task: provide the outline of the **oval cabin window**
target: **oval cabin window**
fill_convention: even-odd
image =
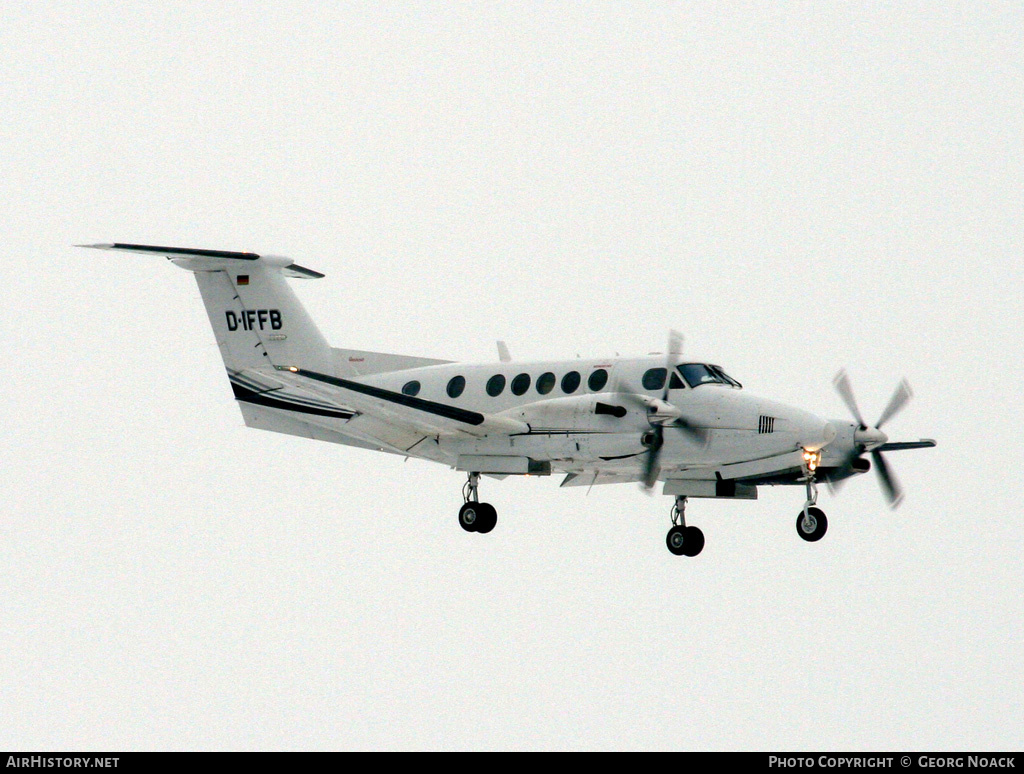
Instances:
[[[489,396],[496,397],[502,393],[506,384],[506,378],[500,374],[496,374],[489,379],[486,385],[486,391]]]
[[[579,387],[581,383],[581,376],[579,372],[575,371],[570,371],[563,376],[561,383],[561,388],[564,393],[571,394],[575,392]]]
[[[549,371],[537,378],[536,387],[539,394],[544,395],[549,394],[555,386],[556,380],[555,375]]]
[[[464,377],[459,375],[452,378],[447,385],[447,393],[449,397],[454,399],[459,397],[463,392],[466,385],[466,381]]]
[[[597,369],[591,373],[588,380],[588,386],[591,391],[597,392],[604,388],[608,381],[608,372],[604,369]]]
[[[414,380],[406,383],[402,388],[401,392],[406,395],[411,396],[416,396],[420,392],[421,386],[419,381]]]
[[[513,378],[511,385],[511,390],[515,395],[520,396],[524,394],[529,389],[531,381],[530,374],[522,373]]]

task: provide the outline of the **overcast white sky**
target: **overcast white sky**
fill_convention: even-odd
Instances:
[[[58,3],[5,1],[0,15],[0,261],[5,359],[0,537],[0,748],[534,748],[1019,749],[1024,745],[1021,458],[1024,12],[1020,3],[466,4]],[[488,537],[465,534],[455,522],[463,475],[439,466],[244,429],[191,276],[158,259],[74,250],[73,243],[114,240],[283,253],[328,276],[296,287],[334,345],[472,360],[495,358],[494,339],[506,339],[517,359],[661,350],[670,326],[686,333],[688,350],[720,362],[751,390],[832,417],[846,417],[829,381],[846,365],[867,418],[876,418],[900,377],[909,377],[917,397],[887,429],[894,439],[938,438],[938,448],[888,456],[908,494],[899,512],[888,512],[871,473],[821,501],[831,527],[821,544],[805,544],[794,532],[800,489],[767,489],[757,502],[692,501],[688,516],[708,537],[698,560],[672,557],[664,547],[670,498],[644,496],[633,486],[559,490],[557,478],[484,483],[500,524]]]

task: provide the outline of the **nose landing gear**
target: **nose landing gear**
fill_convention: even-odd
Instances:
[[[668,532],[666,539],[667,547],[672,554],[694,557],[702,552],[705,542],[704,533],[695,526],[685,526],[685,506],[688,499],[684,496],[677,496],[670,515],[673,526]]]
[[[488,503],[480,503],[478,497],[479,473],[469,473],[468,480],[463,489],[464,505],[460,508],[458,518],[460,526],[467,532],[477,532],[483,534],[490,532],[496,526],[497,518],[496,509]]]
[[[825,534],[827,530],[827,519],[823,511],[816,507],[805,507],[805,510],[799,513],[796,522],[796,529],[800,537],[809,542],[815,542],[821,539]]]
[[[828,523],[824,512],[816,507],[817,489],[815,482],[815,471],[820,461],[821,453],[805,451],[803,456],[804,460],[803,466],[804,474],[803,480],[806,484],[807,498],[803,507],[796,520],[796,529],[799,536],[806,541],[815,542],[821,539],[827,531]]]

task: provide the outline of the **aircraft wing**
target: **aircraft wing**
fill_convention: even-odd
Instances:
[[[531,430],[525,422],[483,413],[403,394],[372,385],[296,367],[275,366],[257,370],[285,384],[319,396],[341,410],[372,417],[400,429],[426,436],[449,435],[466,435],[478,437],[526,433]]]

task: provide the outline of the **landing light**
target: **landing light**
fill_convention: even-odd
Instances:
[[[814,472],[820,463],[821,457],[821,451],[811,451],[804,449],[803,456],[804,463],[808,471],[812,473]]]

